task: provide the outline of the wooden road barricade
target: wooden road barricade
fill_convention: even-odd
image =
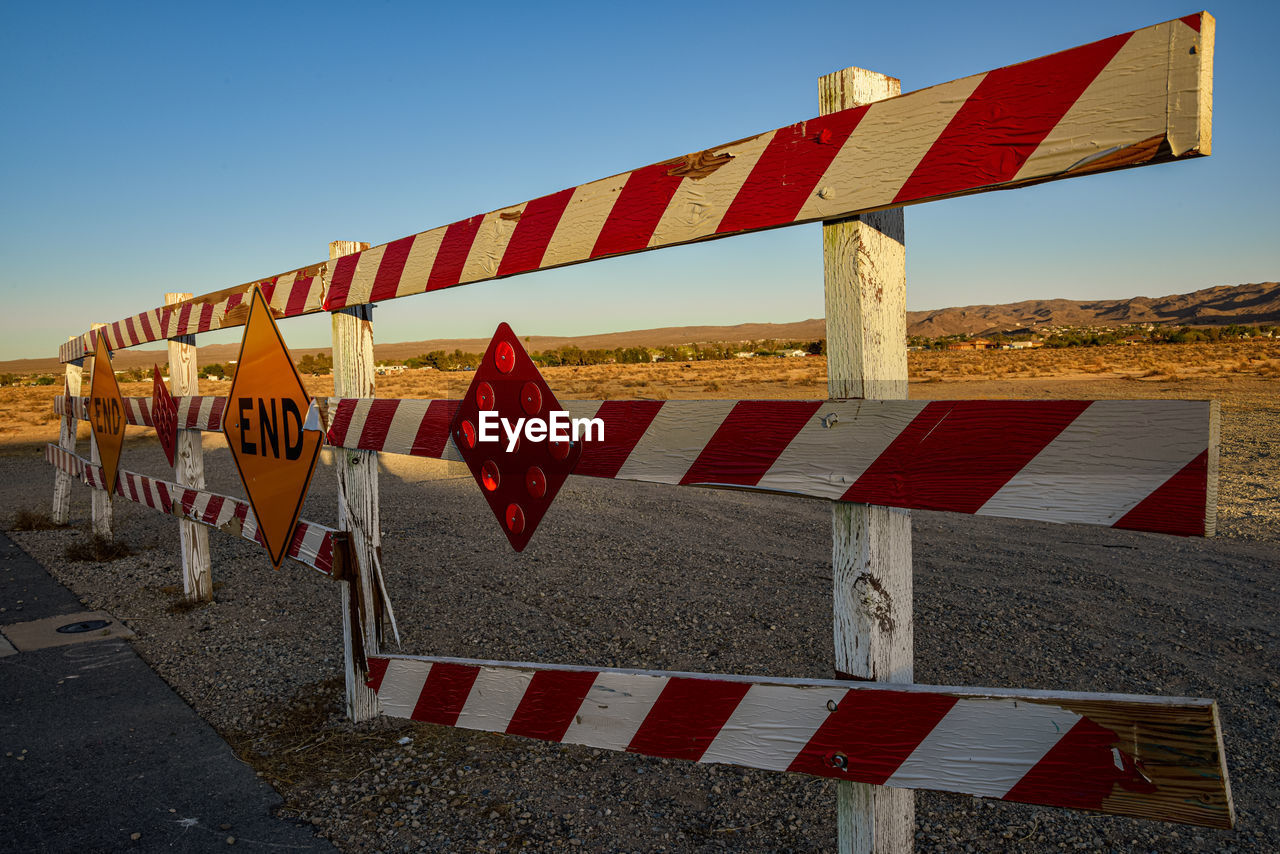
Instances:
[[[177,516],[186,531],[217,529],[262,543],[277,566],[286,556],[340,581],[349,717],[384,715],[619,751],[822,776],[837,780],[840,849],[899,853],[912,847],[912,791],[916,788],[1227,828],[1234,817],[1216,708],[1211,700],[913,685],[910,510],[926,509],[1199,536],[1215,533],[1219,410],[1209,401],[912,401],[907,399],[903,206],[1210,154],[1214,18],[1204,12],[903,96],[892,78],[853,68],[820,79],[820,116],[374,246],[335,241],[326,261],[135,314],[72,338],[59,349],[68,373],[55,409],[64,418],[60,442],[46,451],[57,472],[55,516],[65,518],[69,482],[79,480],[95,489],[95,530],[109,529],[110,495]],[[523,547],[566,474],[674,485],[754,490],[831,502],[836,680],[795,680],[389,655],[381,649],[391,601],[381,574],[377,457],[385,452],[466,461],[516,549]],[[529,447],[476,444],[479,413],[545,415],[556,398],[504,323],[462,400],[378,399],[373,383],[373,303],[570,264],[806,222],[822,222],[827,315],[828,401],[566,401],[564,414],[599,426],[603,436],[545,446],[563,471],[534,466]],[[79,362],[91,354],[109,369],[105,350],[170,339],[172,400],[159,384],[154,398],[110,398],[127,424],[154,427],[187,451],[174,482],[119,469],[98,414],[107,390],[81,397]],[[321,311],[333,316],[334,397],[311,401],[290,361],[276,321]],[[196,395],[191,335],[241,325],[247,326],[237,376],[228,399]],[[338,526],[332,529],[297,518],[320,441],[331,448],[338,474]],[[200,430],[226,433],[249,500],[204,491],[198,452]],[[191,598],[208,597],[197,537],[183,534],[184,589]],[[77,420],[91,420],[95,442],[90,460],[75,452]]]

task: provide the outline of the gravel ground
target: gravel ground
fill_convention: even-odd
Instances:
[[[274,573],[258,546],[217,534],[211,536],[217,602],[190,611],[181,607],[175,520],[126,502],[116,502],[116,532],[135,554],[103,565],[67,561],[65,549],[87,538],[88,490],[75,490],[72,528],[12,535],[91,607],[112,611],[136,632],[139,653],[285,795],[283,814],[308,821],[345,851],[691,851],[814,851],[834,848],[834,783],[805,777],[667,761],[387,720],[352,726],[341,717],[341,642],[337,590],[331,581],[293,563]],[[1276,496],[1278,413],[1273,397],[1225,411],[1222,537],[1206,540],[923,512],[914,514],[916,680],[922,683],[1205,696],[1219,701],[1239,826],[1217,831],[930,793],[917,795],[917,851],[1280,851],[1280,784],[1276,771],[1280,710],[1280,528]],[[592,665],[816,677],[831,676],[829,512],[823,503],[766,496],[573,479],[524,554],[513,554],[464,468],[435,461],[387,458],[381,481],[385,563],[406,652]],[[0,453],[0,493],[5,511],[46,506],[54,477],[35,449],[12,446]],[[231,457],[210,437],[206,459],[212,490],[239,493]],[[319,468],[304,516],[332,525],[333,471]],[[126,447],[124,466],[149,473],[167,470],[157,444],[143,441]]]

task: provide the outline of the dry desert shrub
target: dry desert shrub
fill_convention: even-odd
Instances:
[[[67,527],[65,523],[60,524],[54,521],[48,512],[41,509],[28,509],[24,508],[17,511],[14,516],[13,524],[11,529],[17,531],[35,531],[52,530]]]
[[[94,534],[90,540],[78,542],[68,546],[65,552],[65,556],[68,560],[86,562],[108,562],[126,557],[132,554],[130,547],[124,542]]]

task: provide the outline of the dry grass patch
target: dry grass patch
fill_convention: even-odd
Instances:
[[[82,562],[109,562],[129,556],[133,553],[131,548],[125,543],[121,541],[95,534],[87,541],[78,542],[68,546],[64,554],[68,560]]]
[[[18,510],[15,514],[11,530],[20,531],[38,531],[60,529],[68,526],[64,523],[56,523],[47,511],[23,508]]]

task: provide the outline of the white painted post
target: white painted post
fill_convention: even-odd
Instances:
[[[53,500],[52,519],[55,524],[67,524],[69,520],[72,479],[71,475],[60,470],[55,470],[55,487]],[[82,374],[83,376],[82,359],[65,364],[65,379],[64,390],[68,413],[75,399],[81,396]],[[78,422],[75,418],[64,415],[61,420],[59,445],[64,450],[74,454],[76,450]],[[68,340],[74,340],[74,335]]]
[[[907,398],[907,362],[905,318],[905,257],[903,209],[895,208],[823,225],[829,396],[836,398],[901,399]],[[853,678],[906,683],[913,681],[913,638],[910,511],[873,506],[832,503],[834,640],[837,673]],[[900,854],[914,850],[914,797],[910,790],[841,782],[837,788],[838,850],[852,854]],[[899,95],[900,80],[858,68],[849,68],[819,78],[820,112],[826,114]]]
[[[378,491],[378,455],[374,451],[334,448],[335,466],[338,482],[338,528],[350,532],[350,557],[358,562],[360,591],[365,617],[362,626],[355,626],[349,581],[339,581],[342,611],[347,715],[356,722],[372,719],[381,713],[376,694],[365,685],[353,652],[353,632],[362,629],[363,648],[367,656],[378,651],[377,603],[374,582],[380,548],[380,525]],[[366,304],[337,310],[332,313],[332,351],[334,395],[341,398],[375,397],[375,377],[373,351],[372,305]],[[329,245],[330,260],[369,248],[369,244],[337,240]]]
[[[112,538],[112,511],[111,494],[105,490],[93,489],[91,496],[91,515],[94,534],[108,539]],[[101,466],[101,459],[95,436],[91,429],[90,434],[91,455],[90,460],[93,465]],[[91,324],[91,329],[98,329],[106,325],[101,323]],[[91,356],[87,358],[92,366],[93,360]]]
[[[181,518],[178,522],[181,548],[184,599],[189,602],[211,602],[213,597],[208,531],[207,527]],[[168,355],[170,391],[174,397],[198,395],[197,352],[194,335],[181,335],[168,340]],[[202,432],[197,430],[178,429],[175,453],[175,475],[178,485],[203,490],[205,483],[203,463]],[[192,297],[191,293],[165,293],[165,305],[171,305]]]

